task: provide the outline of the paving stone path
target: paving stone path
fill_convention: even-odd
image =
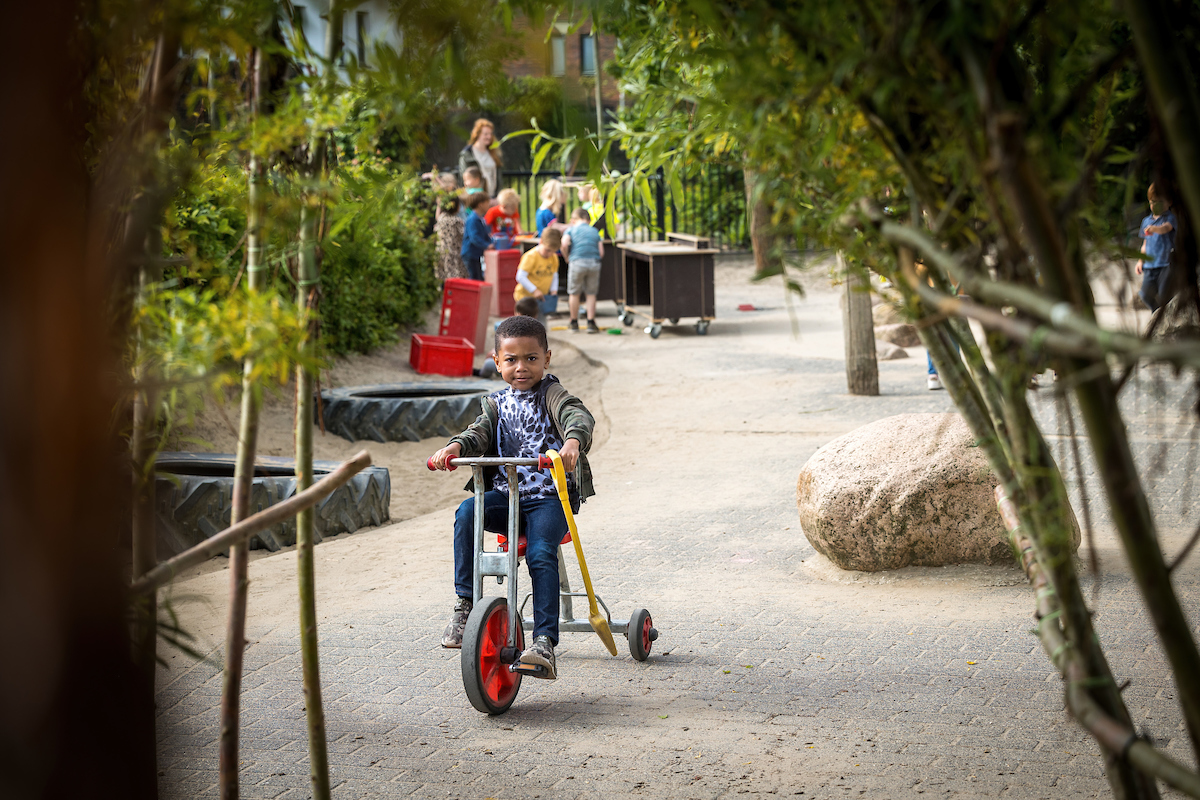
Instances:
[[[950,410],[949,398],[924,387],[924,357],[881,364],[882,398],[846,396],[836,295],[818,286],[790,309],[779,284],[749,284],[744,263],[719,268],[718,319],[704,338],[687,327],[667,328],[656,342],[637,330],[622,336],[572,336],[569,341],[609,369],[602,400],[613,434],[594,458],[599,493],[578,518],[594,580],[618,619],[640,605],[649,608],[662,635],[647,663],[609,656],[594,635],[565,634],[559,650],[559,681],[526,680],[511,711],[493,718],[475,712],[464,697],[458,654],[438,646],[452,600],[448,538],[452,509],[321,544],[317,579],[336,598],[320,600],[321,661],[334,797],[345,798],[850,797],[1088,797],[1108,795],[1096,747],[1062,711],[1062,686],[1032,633],[1033,594],[1015,567],[911,569],[880,576],[838,574],[818,558],[798,529],[794,504],[794,476],[819,445],[866,422],[900,412]],[[295,616],[256,617],[252,600],[241,728],[243,798],[311,797]],[[1172,684],[1101,507],[1093,504],[1101,571],[1097,627],[1140,728],[1179,758],[1188,759]],[[179,655],[161,676],[158,696],[161,786],[164,799],[215,796],[220,672],[212,663],[184,664]],[[1171,552],[1191,533],[1189,438],[1160,419],[1174,420],[1149,381],[1129,394],[1140,457],[1163,462],[1152,484]],[[1200,571],[1189,563],[1176,576],[1180,592],[1194,603]],[[254,562],[251,577],[292,568],[284,555]],[[1036,404],[1054,432],[1055,404],[1044,389]],[[215,592],[223,580],[195,580],[175,592]],[[768,309],[738,313],[740,302]]]

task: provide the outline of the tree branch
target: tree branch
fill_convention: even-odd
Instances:
[[[1061,616],[1061,609],[1046,573],[1036,559],[1034,545],[1022,531],[1015,503],[1009,498],[1003,486],[997,486],[995,492],[999,510],[1023,569],[1034,589],[1037,600],[1036,615],[1039,621],[1036,632],[1050,660],[1059,670],[1067,684],[1066,692],[1067,706],[1076,720],[1107,749],[1145,773],[1161,780],[1193,797],[1200,798],[1200,776],[1163,754],[1137,735],[1136,731],[1120,723],[1104,712],[1085,690],[1087,676],[1077,651],[1069,646],[1057,621]]]

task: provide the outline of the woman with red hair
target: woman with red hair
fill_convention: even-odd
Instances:
[[[459,171],[462,176],[470,166],[477,166],[482,173],[487,193],[494,198],[500,190],[500,176],[502,161],[499,145],[496,141],[493,122],[481,118],[476,120],[467,144],[459,154]]]

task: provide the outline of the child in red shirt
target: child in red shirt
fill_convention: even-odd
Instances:
[[[497,195],[497,205],[489,209],[484,218],[492,233],[497,249],[507,249],[514,246],[515,238],[521,234],[519,223],[520,199],[517,193],[510,189],[504,189]]]

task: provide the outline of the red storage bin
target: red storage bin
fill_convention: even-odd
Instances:
[[[488,320],[494,289],[488,282],[457,278],[452,278],[445,281],[439,329],[439,335],[464,338],[473,343],[475,353],[484,353],[490,344],[488,336]]]
[[[411,341],[410,364],[419,374],[436,374],[448,376],[468,376],[472,374],[474,354],[474,346],[469,340],[460,337],[414,334]]]
[[[513,315],[515,302],[513,294],[516,286],[516,274],[522,253],[516,249],[488,250],[484,252],[485,266],[485,281],[494,287],[490,309],[491,316],[507,317]]]

